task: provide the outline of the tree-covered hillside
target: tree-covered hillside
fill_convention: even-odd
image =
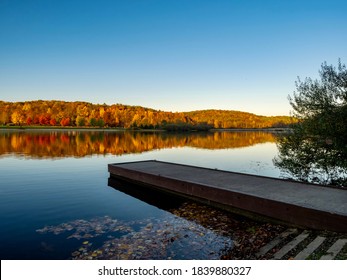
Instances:
[[[0,125],[55,126],[99,127],[140,128],[159,128],[169,124],[187,125],[196,126],[203,123],[215,128],[260,128],[281,127],[288,126],[294,120],[287,116],[268,117],[255,115],[250,113],[222,110],[206,110],[198,111],[173,113],[136,106],[131,106],[119,104],[110,105],[102,104],[103,105],[84,102],[71,102],[51,100],[52,101],[38,100],[37,101],[15,102],[10,102],[0,101]]]

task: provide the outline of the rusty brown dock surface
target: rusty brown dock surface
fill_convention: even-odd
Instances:
[[[342,232],[347,232],[347,190],[297,182],[267,177],[218,170],[151,160],[145,161],[122,163],[108,165],[110,176],[160,190],[195,199],[214,205],[255,214],[299,226],[315,229]]]

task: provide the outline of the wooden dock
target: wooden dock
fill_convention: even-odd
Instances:
[[[273,178],[205,168],[158,161],[140,161],[124,163],[109,164],[108,169],[112,177],[167,192],[186,197],[236,212],[244,214],[259,216],[284,222],[290,224],[313,229],[347,232],[347,190],[312,184],[308,184]]]

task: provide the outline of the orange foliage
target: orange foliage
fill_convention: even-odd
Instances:
[[[0,155],[15,154],[25,155],[29,157],[40,158],[46,158],[67,157],[71,156],[78,157],[82,157],[94,154],[108,154],[119,155],[131,153],[141,153],[147,151],[169,148],[182,147],[190,147],[206,149],[223,149],[238,148],[250,146],[260,143],[274,142],[275,138],[273,134],[261,131],[255,132],[226,132],[173,134],[171,133],[149,133],[129,132],[115,133],[67,131],[48,131],[36,133],[23,132],[0,133]]]
[[[70,118],[63,118],[60,122],[61,126],[69,126],[70,124]]]
[[[99,105],[83,102],[47,101],[37,100],[39,101],[17,102],[6,102],[0,101],[0,124],[6,125],[11,123],[21,125],[25,123],[28,125],[34,125],[89,126],[111,127],[134,128],[159,128],[164,124],[187,124],[195,126],[202,122],[217,128],[257,128],[280,127],[287,126],[295,120],[287,116],[268,117],[255,115],[250,113],[234,111],[220,110],[206,110],[187,112],[174,113],[155,110],[138,106],[128,106],[119,104],[109,105]]]

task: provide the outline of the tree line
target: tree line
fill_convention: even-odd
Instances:
[[[204,129],[213,128],[262,128],[285,127],[291,124],[296,120],[288,116],[277,116],[273,117],[261,116],[250,113],[226,110],[204,110],[188,112],[169,112],[136,106],[131,106],[119,104],[108,105],[104,104],[94,104],[86,102],[71,102],[52,100],[38,100],[36,101],[14,102],[0,101],[0,125],[37,126],[89,127],[139,128],[147,129],[164,128],[175,130],[180,126],[191,129],[195,127]]]

